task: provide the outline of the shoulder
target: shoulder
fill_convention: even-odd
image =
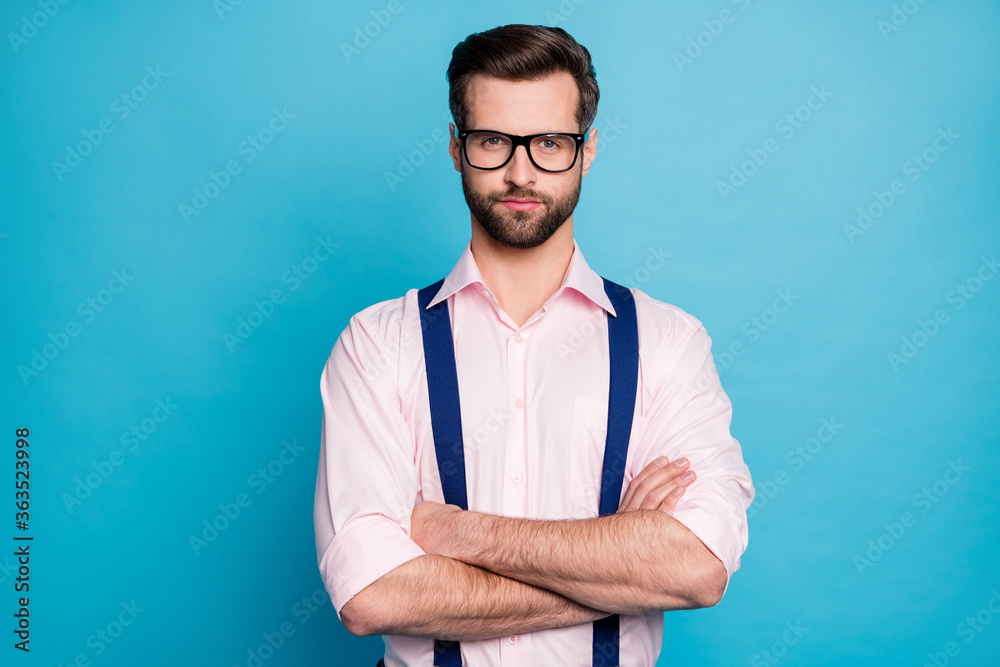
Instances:
[[[347,325],[340,334],[335,345],[346,346],[371,355],[388,358],[397,358],[401,348],[412,342],[415,330],[419,337],[419,319],[417,299],[417,288],[409,289],[403,296],[377,302],[357,312],[351,316]]]
[[[636,288],[630,288],[635,300],[639,335],[640,361],[645,360],[654,377],[664,380],[664,376],[687,375],[693,368],[702,366],[711,354],[712,341],[703,324],[698,318],[675,305],[654,298]]]
[[[635,299],[639,333],[640,367],[644,369],[643,382],[654,395],[669,398],[694,378],[696,382],[704,382],[700,378],[717,378],[712,351],[712,341],[701,321],[678,306],[652,298],[640,290],[631,287]]]
[[[641,336],[644,332],[647,337],[654,337],[658,342],[679,341],[700,334],[708,335],[701,321],[696,317],[677,306],[654,298],[637,288],[630,288],[636,304],[637,318]]]

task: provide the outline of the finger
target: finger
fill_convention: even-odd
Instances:
[[[696,480],[697,476],[693,471],[689,470],[684,473],[650,492],[638,509],[657,509],[663,511],[670,511],[674,509],[690,484]]]
[[[687,488],[685,487],[695,480],[695,472],[686,469],[685,471],[670,478],[663,481],[658,485],[649,489],[644,498],[638,505],[638,509],[655,509],[671,494],[679,488]]]
[[[687,460],[682,458],[664,467],[652,472],[641,480],[633,480],[629,489],[635,491],[626,505],[625,511],[633,511],[637,509],[655,509],[667,494],[679,485],[684,486],[693,481],[693,477],[682,478],[681,476],[686,472],[689,464]]]
[[[662,511],[667,512],[674,510],[686,491],[687,488],[697,477],[694,471],[687,471],[692,474],[684,481],[683,485],[679,486],[672,491],[657,508]]]
[[[678,486],[669,494],[667,496],[656,509],[665,512],[673,511],[686,489],[686,487]]]
[[[636,491],[646,478],[664,468],[668,464],[668,460],[666,456],[661,456],[650,463],[631,480],[619,508],[621,510],[629,505],[635,496]]]

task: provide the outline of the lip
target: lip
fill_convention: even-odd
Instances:
[[[508,199],[502,201],[503,205],[509,209],[520,211],[528,211],[533,210],[541,205],[539,201],[527,199]]]

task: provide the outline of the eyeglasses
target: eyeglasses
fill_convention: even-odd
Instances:
[[[571,133],[546,133],[523,136],[515,135],[489,130],[457,130],[457,136],[462,143],[466,160],[472,167],[483,170],[493,170],[501,168],[509,162],[518,146],[525,146],[530,161],[538,170],[555,173],[567,171],[574,166],[581,145],[589,139],[589,131],[583,135]]]

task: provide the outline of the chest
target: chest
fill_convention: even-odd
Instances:
[[[516,330],[483,314],[456,309],[452,323],[467,494],[470,509],[494,514],[544,519],[588,518],[598,515],[600,481],[608,424],[608,396],[611,375],[607,323],[603,310],[579,307],[569,302]],[[411,376],[411,404],[404,407],[415,442],[415,459],[423,496],[416,499],[445,502],[436,454],[423,353],[401,364]],[[638,400],[629,438],[636,439],[645,428]],[[630,455],[625,467],[625,482],[632,476]]]

